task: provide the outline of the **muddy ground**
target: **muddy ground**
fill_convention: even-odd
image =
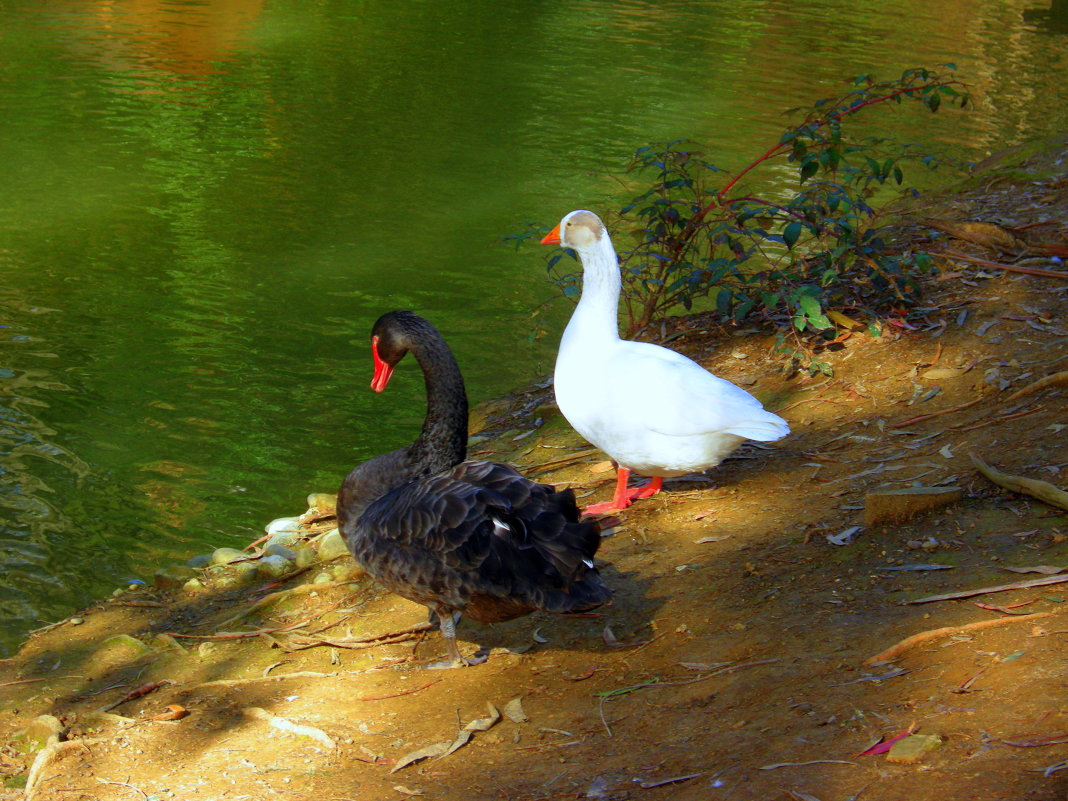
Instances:
[[[423,608],[379,591],[366,577],[292,593],[242,616],[255,599],[307,582],[314,570],[280,585],[197,596],[142,590],[111,598],[31,638],[15,657],[0,664],[0,770],[8,777],[0,798],[23,798],[27,773],[36,760],[32,797],[41,801],[188,799],[555,799],[922,801],[1068,798],[1068,717],[1068,583],[915,604],[923,597],[1057,576],[1052,569],[1068,566],[1067,512],[996,486],[977,472],[969,456],[976,453],[1005,472],[1065,485],[1068,473],[1064,384],[1013,397],[1035,380],[1068,369],[1065,279],[1008,272],[978,262],[947,258],[907,326],[888,323],[879,338],[857,331],[820,355],[835,376],[784,375],[770,348],[774,333],[726,331],[699,317],[671,321],[663,331],[673,346],[753,392],[790,422],[793,434],[768,448],[750,444],[710,474],[667,482],[665,492],[620,513],[598,556],[615,601],[597,613],[563,619],[542,614],[489,628],[461,623],[461,647],[493,649],[486,664],[449,672],[423,669],[443,654],[438,635],[355,649],[349,639],[401,629],[424,618]],[[1009,154],[956,192],[917,208],[901,239],[992,262],[1062,270],[1041,246],[1068,242],[1068,137],[1038,152]],[[543,385],[482,406],[472,455],[514,463],[542,480],[574,486],[586,503],[609,496],[613,472],[561,421]],[[867,493],[916,485],[961,488],[962,499],[900,523],[864,524]],[[61,730],[44,756],[26,751],[15,733],[45,714],[58,717]],[[913,743],[936,747],[915,757],[862,751],[911,729]],[[402,765],[405,756],[432,744],[460,745],[453,753]],[[136,688],[160,683],[153,691],[114,706]],[[173,705],[180,719],[150,721]],[[461,728],[485,717],[464,743]],[[1040,566],[1047,572],[1020,574],[1007,569]]]

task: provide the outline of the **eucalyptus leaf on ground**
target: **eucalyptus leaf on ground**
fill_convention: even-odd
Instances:
[[[501,717],[500,713],[492,703],[488,702],[486,703],[488,715],[482,718],[478,718],[471,721],[464,727],[464,731],[472,732],[479,731],[486,731],[500,721]]]
[[[414,763],[424,759],[441,755],[445,753],[450,747],[451,743],[447,742],[441,742],[415,750],[401,757],[396,764],[389,772],[394,773]]]
[[[1039,566],[1021,567],[1002,566],[1004,570],[1022,574],[1031,573],[1037,573],[1047,575],[1056,575],[1068,571],[1068,567],[1063,567],[1048,565],[1037,565]]]
[[[520,723],[529,721],[529,717],[526,714],[522,706],[521,699],[517,697],[507,702],[503,708],[503,712],[506,717],[513,722]]]

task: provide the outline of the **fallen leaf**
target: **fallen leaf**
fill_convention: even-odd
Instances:
[[[332,750],[336,747],[335,741],[322,730],[315,727],[296,723],[286,718],[276,716],[261,708],[251,707],[243,710],[244,714],[249,717],[265,721],[271,726],[275,728],[297,736],[310,738],[319,742]]]
[[[867,749],[855,755],[856,756],[878,755],[889,751],[894,744],[900,740],[911,735],[915,732],[915,723],[905,731],[889,739],[884,736],[878,741]]]
[[[396,764],[389,772],[394,773],[409,765],[427,758],[441,755],[449,749],[451,743],[443,742],[427,746],[408,753],[400,758]]]
[[[679,665],[689,670],[700,671],[704,671],[713,670],[731,664],[730,662],[712,663],[686,662],[680,662]]]
[[[878,676],[868,675],[849,681],[840,683],[832,684],[833,687],[843,686],[870,681],[880,681],[904,675],[912,671],[904,668],[896,668],[885,674]]]
[[[603,630],[602,634],[605,644],[611,647],[619,647],[621,644],[616,637],[610,626],[606,625]]]
[[[602,776],[597,776],[591,783],[586,792],[584,797],[588,799],[603,799],[608,797],[607,788],[608,790],[608,781],[606,777]]]
[[[591,665],[585,672],[577,676],[565,676],[565,678],[570,681],[576,682],[585,680],[591,677],[598,671],[599,667],[598,665]]]
[[[844,546],[850,544],[854,540],[857,533],[862,530],[862,526],[852,526],[847,528],[835,535],[826,535],[827,541],[833,545],[840,546]]]
[[[1068,743],[1068,733],[1065,734],[1053,735],[1045,737],[1036,738],[1023,741],[1017,741],[1001,740],[1004,744],[1016,747],[1043,747],[1052,745]]]
[[[520,697],[516,697],[507,702],[503,708],[503,712],[506,717],[513,722],[520,723],[529,721],[529,717],[526,714],[522,706]]]
[[[864,324],[836,310],[826,310],[825,315],[840,327],[852,330],[858,330],[865,327]]]
[[[465,745],[472,739],[473,731],[466,729],[459,732],[457,736],[451,744],[449,744],[445,751],[441,754],[439,758],[443,758],[453,753]]]
[[[425,791],[421,790],[412,790],[402,785],[396,785],[392,787],[396,791],[408,796],[418,796],[425,795]]]
[[[772,770],[784,767],[799,767],[818,764],[834,764],[855,765],[856,763],[850,761],[840,760],[813,760],[804,762],[791,762],[775,763],[759,767],[759,770]]]
[[[464,731],[470,732],[481,731],[486,731],[500,721],[501,717],[500,713],[492,703],[488,702],[486,703],[488,715],[489,716],[472,720],[464,727]]]
[[[905,764],[913,764],[919,761],[929,752],[939,747],[942,742],[941,738],[935,735],[921,735],[913,734],[894,743],[887,755],[887,760],[894,763]]]
[[[1062,567],[1047,565],[1039,565],[1028,567],[1014,567],[1002,566],[1004,570],[1022,574],[1031,573],[1037,573],[1047,575],[1056,575],[1068,570],[1068,567]]]
[[[726,535],[722,536],[713,536],[703,537],[699,539],[695,540],[695,544],[702,544],[718,542],[729,539],[731,535]]]
[[[954,566],[950,565],[919,563],[912,563],[898,566],[884,566],[877,569],[881,571],[905,571],[909,572],[916,571],[932,571],[953,569]]]
[[[650,789],[666,785],[673,784],[693,779],[703,775],[701,772],[687,775],[658,781],[639,782],[639,786],[643,789]]]
[[[613,463],[609,460],[598,462],[589,466],[589,471],[592,473],[600,473],[607,472],[613,469],[614,467]]]
[[[157,721],[178,720],[184,718],[190,714],[188,710],[181,706],[176,704],[167,705],[167,712],[162,713],[145,718],[148,720]]]

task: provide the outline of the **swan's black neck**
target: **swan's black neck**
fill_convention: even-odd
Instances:
[[[423,331],[410,343],[410,351],[419,363],[424,375],[427,400],[427,412],[420,436],[406,449],[416,475],[436,474],[464,461],[466,456],[468,425],[468,403],[463,379],[456,361],[447,345],[435,329],[428,325],[429,331]]]

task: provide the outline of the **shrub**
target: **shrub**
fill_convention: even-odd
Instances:
[[[946,65],[948,76],[920,68],[906,70],[897,80],[880,82],[867,75],[856,77],[843,95],[818,101],[765,152],[733,177],[704,159],[683,140],[640,147],[625,168],[624,183],[645,187],[614,215],[606,215],[610,229],[633,233],[636,245],[619,251],[624,290],[623,301],[628,336],[633,336],[652,321],[680,308],[690,310],[696,299],[708,296],[721,319],[739,321],[755,316],[788,324],[795,341],[805,335],[834,336],[828,310],[845,309],[874,315],[893,306],[907,306],[919,293],[918,277],[931,266],[927,253],[891,247],[872,201],[889,187],[916,194],[905,185],[905,165],[917,163],[933,170],[940,162],[913,146],[877,138],[850,139],[845,124],[861,110],[882,103],[920,102],[934,113],[948,100],[963,108],[969,101],[964,85],[953,78],[954,65]],[[788,199],[774,202],[742,191],[740,179],[774,161],[787,163],[796,173],[796,186]],[[548,254],[548,272],[566,296],[577,297],[581,275],[561,260],[567,250]],[[505,238],[520,242],[546,229],[532,224],[526,232]],[[618,234],[614,239],[619,248],[627,238]]]

